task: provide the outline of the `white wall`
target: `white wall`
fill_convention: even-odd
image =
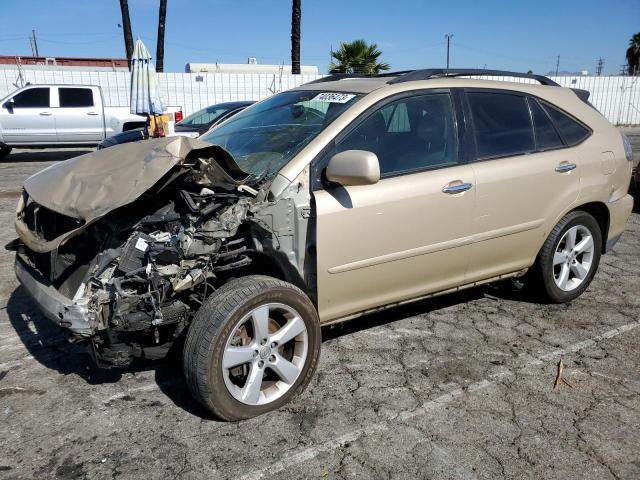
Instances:
[[[582,76],[554,77],[548,77],[563,87],[582,89],[590,92],[589,100],[608,120],[617,125],[640,125],[640,77],[616,76]],[[480,77],[490,79],[497,79],[527,83],[538,83],[534,80],[509,77]]]
[[[258,100],[277,92],[289,89],[320,77],[319,75],[202,73],[198,74],[184,73],[159,73],[160,87],[167,101],[167,105],[181,106],[186,115],[206,106],[226,101],[241,100]],[[585,89],[591,92],[590,102],[613,123],[621,125],[640,125],[640,77],[606,77],[579,76],[575,77],[550,77],[562,86]],[[24,82],[39,83],[93,84],[102,86],[107,105],[112,106],[127,106],[129,93],[129,72],[95,72],[66,70],[62,71],[35,71],[23,70]],[[0,98],[15,90],[19,75],[19,70],[1,69],[0,74]],[[527,82],[532,80],[518,79]]]
[[[160,88],[169,106],[181,106],[186,115],[212,104],[228,101],[243,100],[258,100],[278,92],[292,88],[321,77],[320,75],[239,74],[211,73],[192,74],[188,73],[158,73]],[[101,86],[107,106],[128,106],[130,77],[129,72],[96,72],[65,70],[53,71],[44,71],[22,70],[23,81],[35,84],[88,84]],[[0,99],[18,88],[20,84],[18,70],[0,69]]]

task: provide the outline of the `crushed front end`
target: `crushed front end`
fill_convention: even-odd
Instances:
[[[18,205],[16,227],[20,238],[11,245],[16,252],[16,275],[23,287],[32,297],[46,316],[68,331],[72,340],[86,342],[99,365],[104,367],[128,365],[134,357],[161,358],[181,335],[201,303],[230,276],[235,275],[252,262],[248,251],[255,246],[256,230],[263,229],[251,220],[252,208],[263,201],[263,193],[239,182],[214,180],[206,161],[186,156],[186,160],[174,165],[149,189],[140,193],[134,201],[110,210],[101,217],[88,220],[65,215],[40,204],[25,191]]]

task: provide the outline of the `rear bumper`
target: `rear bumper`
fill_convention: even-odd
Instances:
[[[609,228],[606,246],[606,251],[609,251],[618,240],[624,231],[626,223],[632,212],[634,203],[634,199],[631,195],[627,194],[617,200],[608,204],[610,217]]]
[[[21,285],[33,299],[38,307],[46,317],[61,327],[67,329],[77,337],[86,338],[92,336],[92,331],[89,316],[88,299],[84,298],[78,301],[74,301],[61,294],[36,270],[25,262],[17,252],[15,263],[15,270],[16,276]]]

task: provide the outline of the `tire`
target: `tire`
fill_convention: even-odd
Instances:
[[[602,234],[599,224],[592,215],[583,211],[573,211],[563,217],[550,233],[539,253],[531,272],[530,279],[534,284],[535,289],[542,299],[554,303],[564,303],[569,302],[580,296],[589,286],[597,270],[602,250]],[[571,235],[568,231],[577,232],[574,243],[575,247],[579,247],[583,239],[586,243],[584,249],[588,248],[589,243],[586,237],[591,235],[592,247],[590,254],[586,249],[581,254],[571,247]],[[563,273],[567,272],[566,281]]]
[[[0,149],[0,159],[1,159],[9,155],[9,154],[12,150],[12,147],[5,146],[1,146]]]
[[[220,420],[235,421],[250,418],[279,408],[305,389],[314,374],[320,354],[321,338],[319,320],[315,307],[303,291],[291,284],[271,277],[253,275],[231,280],[207,299],[195,315],[186,336],[183,354],[183,363],[186,382],[193,397]],[[236,353],[241,353],[243,361],[236,364],[237,360]],[[287,328],[290,335],[299,332],[287,341]],[[256,396],[256,384],[262,388]]]

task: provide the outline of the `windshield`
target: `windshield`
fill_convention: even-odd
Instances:
[[[180,126],[198,127],[207,125],[213,122],[233,108],[231,107],[210,106],[206,108],[198,111],[186,117],[175,125]]]
[[[223,123],[201,138],[205,141],[225,148],[243,170],[255,177],[269,177],[276,173],[305,146],[312,140],[339,115],[362,96],[354,94],[311,91],[291,91],[278,94],[245,110]]]

